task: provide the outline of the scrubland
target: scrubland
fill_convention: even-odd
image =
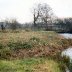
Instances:
[[[58,60],[60,59],[60,55],[63,50],[67,48],[67,47],[72,45],[72,40],[70,39],[65,39],[57,33],[52,31],[30,31],[20,30],[18,31],[7,31],[1,32],[0,30],[0,72],[38,72],[36,71],[41,72],[62,72],[61,64]]]

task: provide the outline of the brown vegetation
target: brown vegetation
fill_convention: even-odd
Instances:
[[[33,32],[29,31],[31,32],[22,31],[22,32],[15,33],[14,31],[14,33],[10,33],[6,32],[7,33],[1,33],[0,38],[0,58],[10,59],[14,58],[12,59],[20,58],[35,57],[50,57],[48,56],[54,57],[58,56],[58,52],[59,53],[65,49],[69,46],[71,46],[72,44],[72,40],[70,39],[64,39],[64,38],[59,36],[57,33],[53,32],[46,32],[44,31],[40,32],[42,31],[38,32]]]

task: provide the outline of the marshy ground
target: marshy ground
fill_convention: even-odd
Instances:
[[[59,35],[55,32],[51,31],[26,31],[23,30],[19,31],[10,31],[0,32],[0,72],[38,72],[36,71],[41,72],[62,72],[60,65],[61,64],[57,61],[53,59],[57,59],[58,61],[57,57],[58,58],[61,51],[67,48],[67,47],[72,45],[72,40],[70,39],[65,39]]]

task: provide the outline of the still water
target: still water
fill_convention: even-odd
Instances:
[[[69,48],[63,51],[62,54],[63,55],[69,56],[72,60],[72,47],[69,47]],[[59,34],[62,36],[67,39],[72,39],[72,34],[66,33],[62,33],[64,34]]]
[[[62,52],[62,56],[64,56],[64,55],[69,57],[71,61],[72,59],[72,47],[69,47],[69,48],[65,50]],[[59,34],[62,36],[67,39],[72,39],[72,34],[66,33],[62,33],[64,34]],[[66,72],[70,72],[72,71],[66,68]]]
[[[60,34],[60,35],[67,39],[72,39],[72,34],[68,33],[64,33]]]

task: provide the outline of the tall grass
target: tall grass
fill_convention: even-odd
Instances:
[[[72,40],[70,39],[65,39],[62,37],[61,37],[56,33],[52,31],[32,31],[28,32],[26,31],[22,31],[20,32],[5,32],[7,33],[0,32],[0,58],[5,56],[5,58],[8,57],[12,56],[14,53],[14,56],[17,52],[17,55],[18,57],[18,53],[21,52],[21,54],[28,55],[26,54],[25,54],[22,52],[24,50],[24,52],[26,52],[30,55],[28,56],[32,55],[30,56],[50,56],[48,55],[56,57],[56,55],[64,49],[71,45],[72,45]],[[24,49],[21,51],[19,51],[17,50],[21,50],[19,49]],[[15,51],[17,51],[16,53]]]
[[[64,63],[63,62],[61,63],[57,63],[59,62],[52,60],[54,59],[40,58],[37,57],[51,57],[55,59],[56,57],[58,61],[60,59],[58,59],[60,55],[61,54],[59,54],[62,50],[67,48],[68,46],[72,45],[72,40],[70,39],[65,39],[62,37],[61,37],[56,33],[52,31],[20,31],[22,32],[18,31],[12,32],[11,30],[10,32],[8,31],[4,32],[0,32],[0,59],[7,59],[5,60],[0,60],[0,72],[38,72],[36,71],[41,72],[62,72],[62,67],[60,70],[60,66]],[[14,58],[17,60],[12,60],[10,59],[15,59]],[[30,59],[23,59],[25,58],[29,58]],[[34,58],[30,58],[31,57],[36,57]],[[9,61],[7,60],[11,60],[11,61]],[[21,59],[19,60],[16,59]]]

